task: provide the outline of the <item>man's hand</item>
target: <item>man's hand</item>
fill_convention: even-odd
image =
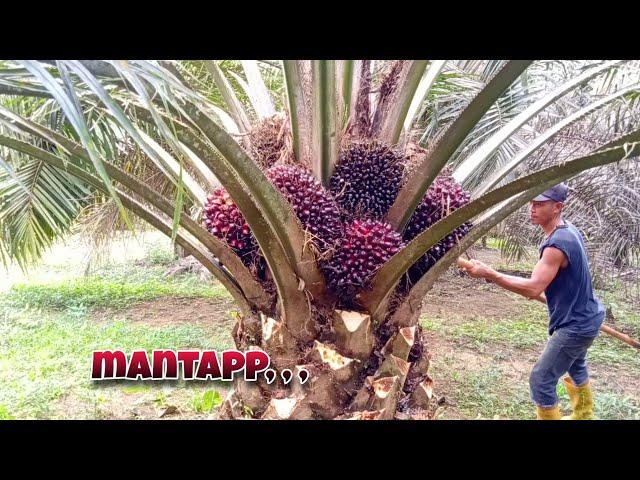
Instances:
[[[489,279],[494,275],[495,271],[490,267],[484,263],[478,260],[471,260],[472,266],[465,268],[471,277],[476,278],[485,278]]]
[[[531,299],[546,303],[544,292],[555,277],[562,266],[564,262],[568,262],[563,252],[555,247],[547,247],[544,250],[540,259],[534,268],[530,278],[523,278],[504,274],[496,271],[485,264],[477,260],[468,261],[463,259],[458,258],[458,265],[466,270],[472,278],[485,278],[493,282],[506,289]]]

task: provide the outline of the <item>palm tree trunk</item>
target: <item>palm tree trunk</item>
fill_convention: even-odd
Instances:
[[[430,358],[417,322],[419,315],[406,315],[399,324],[391,323],[391,311],[387,312],[384,320],[377,325],[369,315],[357,312],[334,310],[315,318],[316,331],[313,341],[298,347],[283,322],[260,313],[256,317],[239,319],[233,331],[234,340],[238,349],[247,350],[260,347],[270,355],[272,368],[276,370],[275,380],[269,385],[264,375],[256,382],[247,382],[238,378],[220,410],[220,418],[303,419],[394,419],[398,411],[427,409],[432,398],[431,380],[427,374]],[[299,375],[303,369],[309,373],[303,384]],[[291,372],[291,380],[285,384],[286,370]],[[323,305],[314,305],[313,311],[322,311]]]

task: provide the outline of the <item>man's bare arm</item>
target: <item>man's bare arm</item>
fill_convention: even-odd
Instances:
[[[498,272],[479,261],[473,260],[473,267],[467,269],[470,275],[477,278],[485,278],[497,284],[506,289],[524,296],[531,299],[535,299],[545,303],[543,292],[554,279],[563,263],[565,257],[562,251],[553,247],[549,247],[544,250],[542,257],[535,266],[530,278],[524,278],[503,274]]]

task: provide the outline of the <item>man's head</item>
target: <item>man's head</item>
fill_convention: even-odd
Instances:
[[[547,190],[533,199],[530,203],[530,217],[533,224],[538,225],[543,225],[547,224],[556,218],[560,216],[566,200],[568,192],[568,187],[565,183],[561,183]]]

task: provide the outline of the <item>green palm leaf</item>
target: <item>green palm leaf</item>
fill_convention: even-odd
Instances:
[[[40,259],[44,251],[52,245],[54,241],[70,231],[71,226],[83,207],[91,203],[92,191],[88,186],[74,178],[69,177],[62,171],[36,159],[20,157],[20,166],[14,170],[3,159],[0,163],[5,168],[0,170],[0,229],[4,232],[0,242],[6,257],[13,259],[24,269],[30,264]]]

